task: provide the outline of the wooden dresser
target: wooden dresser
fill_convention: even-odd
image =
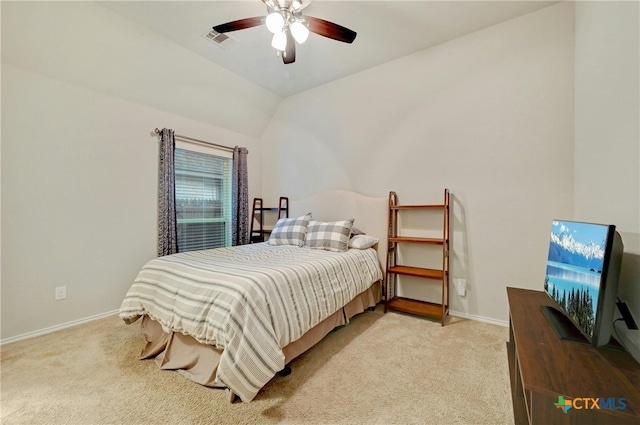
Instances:
[[[589,344],[560,339],[540,310],[540,305],[553,305],[553,301],[543,291],[507,288],[510,311],[510,339],[507,345],[515,424],[581,424],[640,424],[640,366],[627,352],[610,348],[597,348]],[[555,406],[567,399],[573,406],[565,410]]]

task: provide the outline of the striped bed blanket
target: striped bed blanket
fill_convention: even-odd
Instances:
[[[352,249],[339,253],[294,246],[273,246],[263,243],[240,246],[182,253],[157,258],[150,261],[143,267],[123,300],[119,315],[127,323],[134,323],[140,316],[147,315],[161,324],[165,332],[179,332],[223,350],[217,370],[217,381],[229,388],[244,401],[250,401],[267,382],[285,366],[282,348],[298,339],[310,329],[341,308],[375,282],[382,279],[381,267],[375,249]]]

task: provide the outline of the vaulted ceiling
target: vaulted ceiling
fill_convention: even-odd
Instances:
[[[0,2],[2,23],[2,64],[141,104],[254,137],[261,136],[283,98],[359,72],[481,29],[551,5],[558,2],[517,0],[503,1],[330,1],[314,0],[303,13],[349,27],[358,33],[353,44],[345,44],[312,33],[305,44],[298,46],[295,63],[285,65],[270,45],[271,35],[264,26],[228,33],[234,38],[230,44],[216,45],[205,37],[214,25],[251,16],[264,16],[268,11],[260,0],[228,1],[102,1]]]
[[[242,18],[267,15],[267,7],[259,0],[238,1],[109,1],[100,3],[106,7],[189,50],[282,97],[297,93],[421,50],[556,3],[558,1],[527,1],[523,0],[495,1],[332,1],[313,0],[304,10],[303,14],[329,20],[357,31],[357,37],[353,44],[341,43],[312,33],[306,43],[297,47],[296,63],[285,65],[270,45],[271,35],[264,25],[227,34],[232,38],[219,45],[204,37],[215,25]]]

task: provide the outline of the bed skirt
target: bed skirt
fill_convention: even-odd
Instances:
[[[222,351],[212,346],[198,342],[193,337],[177,332],[165,333],[160,324],[147,316],[143,316],[141,324],[142,331],[146,344],[141,353],[140,359],[148,359],[155,358],[155,362],[161,369],[174,370],[191,380],[202,385],[217,388],[225,388],[216,379],[217,368]],[[336,312],[304,334],[300,339],[289,344],[283,348],[286,364],[315,345],[336,327],[346,324],[354,316],[376,306],[381,299],[381,282],[376,282],[368,289],[357,296],[344,307]]]

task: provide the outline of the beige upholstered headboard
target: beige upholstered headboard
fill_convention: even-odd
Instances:
[[[377,249],[381,265],[384,271],[386,260],[388,208],[388,198],[371,197],[347,190],[327,190],[299,200],[290,200],[290,208],[289,217],[299,217],[311,211],[314,220],[323,221],[335,221],[355,218],[354,226],[369,235],[376,237],[380,240]]]

